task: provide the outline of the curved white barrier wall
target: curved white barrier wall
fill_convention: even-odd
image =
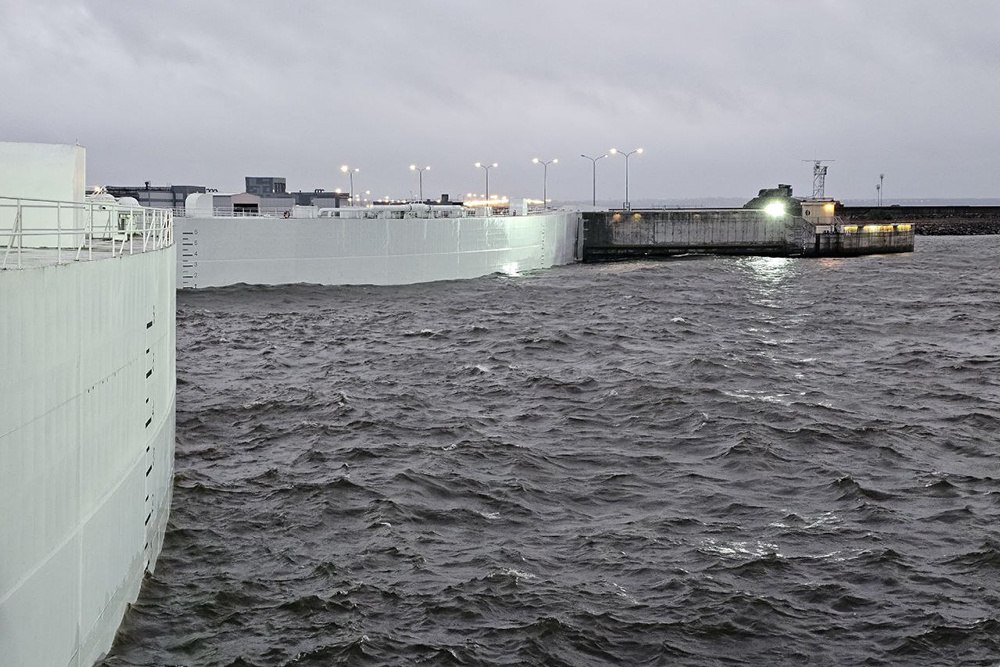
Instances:
[[[136,598],[145,569],[152,569],[160,549],[170,504],[173,469],[175,389],[175,249],[171,248],[111,259],[0,272],[0,664],[88,667],[109,649],[126,607]]]
[[[393,285],[477,277],[498,272],[511,273],[573,262],[580,216],[576,213],[555,212],[544,214],[479,218],[354,219],[350,218],[280,219],[259,217],[225,218],[174,218],[175,237],[178,247],[178,288],[216,287],[241,283],[271,285],[301,283]]]

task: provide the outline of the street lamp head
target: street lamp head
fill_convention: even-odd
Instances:
[[[342,165],[340,168],[341,172],[346,173],[350,170],[349,169],[348,165]]]
[[[537,158],[533,158],[532,161],[534,164],[538,164],[540,162],[539,158],[535,157]]]
[[[473,165],[477,168],[481,168],[482,167],[482,163],[478,162],[477,162]]]
[[[411,171],[415,171],[417,168],[415,164],[411,164],[409,167],[409,168]]]
[[[612,148],[607,152],[611,155],[614,155],[618,153],[618,151],[616,148]]]
[[[554,164],[558,163],[558,158],[554,158],[552,161],[553,165]]]
[[[777,218],[783,216],[786,212],[786,205],[781,201],[772,201],[765,206],[764,210],[767,215],[772,218]]]
[[[642,154],[644,151],[644,149],[640,147],[634,150],[635,153]]]

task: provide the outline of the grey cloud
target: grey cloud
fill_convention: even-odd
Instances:
[[[1000,138],[992,127],[1000,99],[1000,48],[992,32],[1000,19],[1000,5],[988,0],[970,0],[954,6],[923,0],[829,0],[805,3],[715,0],[663,3],[580,0],[473,2],[466,0],[392,0],[370,3],[326,2],[266,3],[258,1],[138,3],[123,0],[72,2],[40,1],[0,5],[6,39],[0,40],[0,85],[11,92],[0,111],[5,140],[78,141],[87,146],[91,182],[192,182],[237,190],[248,173],[285,175],[293,187],[336,187],[338,163],[362,164],[365,181],[385,195],[404,194],[414,188],[405,166],[414,161],[433,163],[431,189],[459,193],[477,188],[482,176],[470,164],[484,159],[501,161],[495,181],[511,195],[534,194],[540,176],[528,160],[538,154],[562,158],[550,175],[550,191],[562,199],[588,197],[590,165],[576,156],[618,145],[648,148],[631,173],[634,196],[744,196],[778,178],[807,189],[810,175],[803,157],[836,157],[829,181],[837,197],[867,196],[878,172],[893,174],[897,196],[995,196]],[[601,165],[600,197],[617,199],[623,165],[610,159]]]

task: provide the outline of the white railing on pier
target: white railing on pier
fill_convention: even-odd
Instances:
[[[0,196],[0,269],[22,268],[24,258],[30,254],[33,265],[60,264],[74,261],[93,260],[96,250],[98,257],[137,254],[165,248],[173,244],[173,214],[172,210],[120,205],[112,200],[91,200],[79,202],[6,197]]]

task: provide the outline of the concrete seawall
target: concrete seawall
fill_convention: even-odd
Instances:
[[[583,261],[596,261],[645,256],[664,256],[691,253],[772,255],[779,256],[802,254],[812,241],[814,226],[797,216],[770,217],[759,209],[698,209],[694,210],[657,210],[596,212],[583,214],[584,222]]]
[[[771,215],[760,209],[690,209],[686,210],[659,210],[592,212],[583,214],[584,222],[582,260],[591,262],[646,257],[663,257],[682,254],[731,254],[765,256],[841,256],[904,252],[912,252],[914,245],[913,225],[889,223],[867,224],[844,224],[831,217],[820,225],[799,216],[782,214]]]

